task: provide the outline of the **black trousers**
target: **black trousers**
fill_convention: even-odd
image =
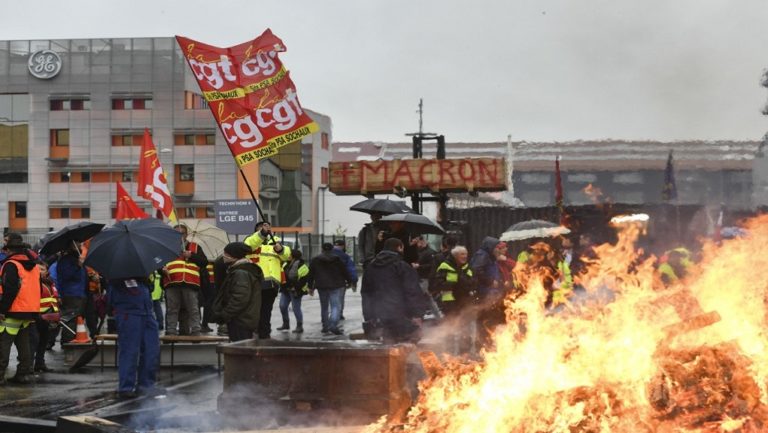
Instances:
[[[279,285],[275,282],[269,281],[265,281],[262,283],[261,304],[260,315],[258,329],[258,337],[261,339],[265,339],[270,338],[271,328],[271,316],[274,302],[278,294]]]
[[[31,324],[21,329],[14,336],[7,332],[0,333],[0,374],[4,375],[10,361],[9,359],[12,346],[15,344],[18,352],[18,364],[16,376],[33,373],[32,367],[32,356],[29,341],[29,337],[30,327],[35,325]]]
[[[31,350],[34,351],[34,363],[36,366],[45,365],[45,354],[49,340],[49,337],[52,333],[50,329],[50,324],[44,320],[40,319],[36,319],[34,324],[30,324],[30,338],[29,336]]]
[[[252,329],[248,329],[239,324],[233,320],[226,324],[227,325],[229,340],[233,342],[245,340],[252,339],[254,333]]]

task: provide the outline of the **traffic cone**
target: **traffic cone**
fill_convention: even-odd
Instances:
[[[84,320],[82,316],[78,316],[76,324],[76,334],[74,339],[69,342],[73,343],[82,344],[91,343],[91,339],[89,337],[86,329]]]

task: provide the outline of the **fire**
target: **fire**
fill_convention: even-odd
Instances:
[[[580,281],[587,291],[577,294],[565,310],[554,313],[543,308],[546,292],[540,280],[532,278],[523,297],[506,299],[507,325],[496,330],[493,347],[482,352],[479,362],[461,358],[421,356],[429,377],[419,385],[420,395],[404,420],[389,424],[384,419],[368,428],[366,432],[542,432],[565,433],[588,432],[614,433],[661,432],[755,432],[768,430],[768,354],[766,350],[766,280],[762,274],[768,267],[768,256],[763,252],[768,240],[768,217],[757,217],[746,225],[750,236],[723,242],[721,246],[705,244],[700,264],[689,272],[690,277],[678,287],[663,288],[654,272],[655,258],[642,259],[634,244],[643,229],[639,223],[619,226],[619,241],[595,247],[598,257]]]

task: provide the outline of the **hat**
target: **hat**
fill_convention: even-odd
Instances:
[[[224,248],[224,253],[236,259],[241,259],[245,257],[252,252],[252,248],[242,242],[233,242],[228,244]]]
[[[333,245],[330,243],[326,243],[328,242],[324,243],[323,242],[322,249],[324,251],[330,251],[333,249]]]
[[[267,221],[263,220],[257,222],[254,227],[254,232],[259,231],[264,224],[269,222]]]
[[[334,240],[333,244],[339,246],[346,246],[346,244],[345,240],[341,239],[336,239],[338,240]]]
[[[7,240],[5,244],[5,248],[24,248],[25,244],[22,237],[19,233],[11,232],[5,236]]]

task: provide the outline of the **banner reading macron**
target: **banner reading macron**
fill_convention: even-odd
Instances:
[[[276,154],[281,147],[319,131],[319,127],[301,107],[294,84],[277,54],[286,50],[281,40],[268,29],[262,35],[250,41],[227,48],[221,48],[209,45],[180,36],[176,37],[191,69],[238,166],[242,166]]]

